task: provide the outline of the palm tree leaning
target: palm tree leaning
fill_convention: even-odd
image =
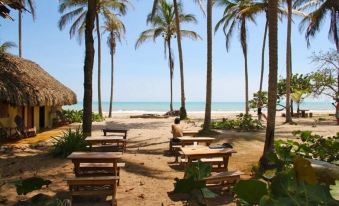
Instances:
[[[247,115],[249,111],[248,98],[248,75],[247,52],[247,30],[246,25],[248,20],[254,22],[255,22],[252,13],[243,13],[242,11],[247,8],[251,6],[252,2],[251,0],[242,0],[226,1],[222,0],[218,2],[218,6],[226,7],[224,11],[223,16],[216,25],[215,30],[216,31],[223,25],[223,31],[225,35],[226,39],[226,49],[229,51],[231,38],[234,32],[236,27],[240,28],[240,40],[244,58],[245,70],[245,112]]]
[[[59,21],[59,27],[61,31],[64,28],[68,22],[74,21],[71,26],[69,33],[71,38],[77,34],[81,44],[82,35],[84,31],[85,25],[85,20],[87,9],[87,0],[61,0],[59,8],[59,13],[64,13],[61,17]],[[116,18],[116,14],[111,11],[118,11],[119,14],[124,15],[126,14],[128,0],[97,0],[95,18],[97,38],[98,42],[98,104],[98,110],[100,115],[102,116],[101,91],[101,45],[100,22],[100,13],[106,19]]]
[[[174,61],[171,46],[171,41],[177,32],[177,29],[175,21],[175,13],[173,4],[169,3],[165,0],[160,0],[154,11],[154,15],[152,17],[152,13],[148,15],[147,19],[147,23],[150,23],[153,28],[143,31],[140,35],[134,47],[137,48],[146,41],[151,39],[155,40],[161,36],[164,38],[164,50],[166,55],[168,50],[168,57],[170,72],[170,111],[173,111],[173,102],[172,98],[173,94],[172,85],[174,66]],[[197,23],[196,19],[193,15],[189,14],[183,14],[182,5],[178,3],[179,21],[181,23],[185,22],[188,23]],[[196,32],[188,30],[182,30],[181,28],[180,32],[182,37],[188,37],[194,40],[201,39],[201,38]]]
[[[89,0],[87,6],[86,19],[84,29],[85,27],[85,48],[86,48],[84,64],[84,88],[83,111],[83,123],[82,127],[84,136],[90,136],[92,129],[92,77],[93,73],[94,55],[95,51],[94,50],[94,44],[93,33],[94,25],[96,10],[97,0]]]
[[[110,50],[111,60],[111,82],[110,95],[109,114],[110,119],[112,116],[112,108],[113,96],[114,76],[114,55],[116,51],[116,43],[121,41],[126,31],[124,24],[118,18],[112,19],[114,18],[105,21],[104,30],[105,31],[109,33],[109,35],[107,39],[107,44]]]
[[[22,10],[18,10],[18,28],[19,46],[19,57],[22,57]],[[29,7],[29,11],[31,14],[33,18],[34,21],[35,17],[35,4],[33,0],[21,0],[22,5],[23,5],[25,8],[27,4]]]
[[[278,0],[268,0],[268,9],[269,31],[269,71],[268,94],[268,107],[267,122],[265,143],[264,147],[263,154],[260,160],[260,168],[263,170],[268,167],[268,154],[273,151],[275,131],[276,106],[277,86],[277,81],[278,59],[278,4]]]
[[[207,27],[207,74],[206,89],[206,93],[205,114],[203,130],[205,132],[206,132],[210,131],[211,127],[211,114],[212,94],[212,40],[212,32],[213,34],[212,25],[212,16],[213,0],[207,0]]]

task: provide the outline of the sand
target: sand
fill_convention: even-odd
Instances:
[[[127,152],[122,156],[126,166],[121,172],[121,182],[117,192],[118,205],[134,206],[141,205],[145,206],[162,205],[184,205],[188,202],[185,196],[172,194],[174,187],[174,178],[183,178],[183,168],[173,163],[174,157],[168,155],[168,141],[171,136],[170,127],[174,118],[162,119],[129,119],[130,113],[115,113],[114,118],[108,119],[104,122],[93,124],[93,136],[102,134],[101,129],[107,126],[129,128],[128,137]],[[25,140],[11,145],[15,148],[12,153],[0,153],[0,176],[5,184],[0,187],[0,205],[13,205],[20,200],[24,200],[40,192],[52,196],[56,196],[62,199],[69,198],[64,178],[73,176],[73,165],[69,160],[50,157],[47,151],[51,142],[51,138],[44,138],[42,143],[35,142],[28,147],[29,141]],[[220,135],[216,136],[215,144],[226,142],[232,143],[237,153],[230,158],[229,169],[234,170],[241,170],[246,174],[241,178],[249,178],[251,174],[251,167],[257,163],[262,153],[264,142],[265,130],[257,132],[220,131]],[[311,130],[318,134],[326,136],[333,136],[339,129],[335,124],[334,118],[319,112],[314,112],[314,118],[295,119],[297,125],[289,125],[283,124],[283,119],[278,113],[276,131],[276,138],[294,138],[290,133],[295,130]],[[20,178],[26,178],[36,175],[52,181],[50,186],[23,196],[17,196],[15,188],[11,182]],[[203,120],[203,113],[189,113],[190,121],[183,122],[185,129],[194,130],[199,130]],[[218,198],[206,201],[208,205],[235,205],[230,194],[222,194]],[[235,116],[235,113],[213,113],[213,119]],[[95,204],[81,202],[77,205],[106,205],[102,202]],[[318,121],[320,116],[327,120]],[[74,123],[73,127],[78,126]]]

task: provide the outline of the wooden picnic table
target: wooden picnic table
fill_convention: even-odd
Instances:
[[[95,137],[91,136],[85,139],[85,141],[89,143],[91,149],[92,149],[92,145],[96,144],[100,144],[103,145],[107,143],[116,144],[118,144],[117,145],[119,149],[120,144],[122,144],[122,147],[123,151],[126,151],[126,141],[127,141],[124,137],[120,136],[99,136]]]
[[[67,157],[69,159],[73,162],[74,166],[74,172],[76,176],[81,176],[82,173],[80,165],[82,163],[113,163],[113,170],[116,175],[117,173],[117,164],[118,160],[122,158],[122,152],[74,152]]]
[[[212,168],[212,170],[217,171],[228,171],[228,167],[229,157],[234,153],[236,153],[236,151],[230,148],[222,148],[212,149],[206,146],[202,146],[198,145],[200,146],[192,146],[182,147],[181,149],[182,153],[187,159],[187,165],[191,164],[194,160],[200,160],[214,164],[217,164],[217,168]],[[219,160],[216,161],[212,158],[221,158],[221,161]]]
[[[306,112],[310,110],[307,109],[302,109],[298,110],[301,111],[301,117],[304,118],[306,117]]]
[[[208,146],[215,140],[215,138],[207,137],[194,137],[188,136],[184,136],[182,137],[178,137],[178,138],[180,141],[182,147],[186,146],[187,145],[191,145],[195,143],[193,142],[201,143],[205,143],[207,147]]]
[[[104,136],[107,136],[107,133],[112,133],[116,135],[123,136],[125,140],[127,137],[127,135],[128,129],[116,128],[105,128],[102,130],[104,134]]]

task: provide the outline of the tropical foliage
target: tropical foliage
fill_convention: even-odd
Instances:
[[[210,164],[198,161],[198,162],[193,163],[188,166],[185,171],[185,178],[183,179],[176,179],[176,183],[174,184],[175,188],[174,189],[174,193],[185,193],[190,194],[193,198],[195,200],[200,204],[203,204],[203,198],[212,198],[217,196],[216,194],[211,191],[206,187],[206,183],[203,179],[211,175],[212,168]]]
[[[336,136],[330,137],[324,137],[319,135],[313,134],[309,131],[293,131],[293,135],[297,137],[300,141],[289,140],[283,141],[285,140],[276,140],[275,145],[276,151],[281,154],[284,152],[289,156],[289,159],[293,158],[298,155],[306,158],[314,159],[324,161],[335,164],[339,165],[339,132]]]
[[[83,120],[83,110],[74,110],[70,109],[68,110],[62,110],[64,117],[72,122],[76,122],[81,123]],[[97,113],[92,113],[92,121],[95,122],[99,122],[104,121],[104,117]]]
[[[238,131],[254,131],[256,130],[263,129],[263,126],[259,120],[253,119],[251,115],[249,114],[241,114],[236,116],[238,117],[235,119],[228,119],[226,118],[221,121],[213,121],[211,124],[212,128],[217,129],[225,129],[227,130],[234,129]]]
[[[17,47],[17,45],[13,42],[4,42],[4,43],[0,45],[0,53],[5,53],[9,52],[9,49]]]
[[[80,128],[74,129],[76,130],[69,129],[62,134],[62,135],[58,137],[54,137],[54,142],[51,151],[50,151],[53,156],[60,157],[66,157],[72,153],[72,152],[79,151],[84,151],[88,149],[88,145],[86,141],[85,140],[85,136]]]
[[[339,40],[338,25],[339,21],[338,14],[339,6],[337,0],[296,0],[294,6],[299,10],[307,10],[311,9],[311,12],[301,21],[300,26],[300,30],[302,30],[306,27],[305,37],[309,46],[310,44],[310,39],[316,35],[320,30],[323,25],[324,20],[327,14],[330,19],[330,23],[329,36],[333,42],[336,48],[337,52],[339,52]]]
[[[170,111],[173,111],[173,84],[174,60],[171,41],[174,36],[175,38],[177,28],[175,21],[175,13],[173,4],[169,3],[165,0],[160,0],[158,5],[156,6],[154,15],[152,17],[152,13],[149,14],[147,18],[147,23],[151,24],[152,28],[144,31],[141,33],[136,43],[135,44],[135,48],[137,48],[146,41],[151,40],[155,41],[157,38],[162,37],[164,42],[164,52],[166,57],[168,51],[168,61],[170,73]],[[179,19],[180,23],[197,23],[195,16],[191,14],[183,14],[182,4],[178,4]],[[182,37],[187,37],[196,40],[201,38],[196,32],[188,30],[181,29],[180,32]]]

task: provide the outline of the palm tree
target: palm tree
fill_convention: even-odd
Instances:
[[[9,49],[16,47],[18,46],[13,42],[9,42],[7,41],[0,45],[0,53],[8,53]]]
[[[273,151],[275,130],[276,105],[277,87],[277,81],[278,59],[278,4],[278,0],[268,0],[268,5],[269,39],[269,71],[268,94],[268,109],[267,122],[266,133],[265,144],[262,156],[260,162],[261,169],[267,168],[268,164],[268,154]]]
[[[177,42],[179,61],[180,71],[180,75],[181,95],[181,100],[180,115],[180,119],[186,119],[187,117],[187,113],[185,103],[186,102],[184,84],[184,68],[183,57],[181,40],[180,23],[178,16],[179,16],[178,5],[178,4],[177,0],[173,0],[173,2],[175,14],[176,21],[175,22],[178,29],[176,30],[177,38]],[[156,8],[158,4],[159,0],[154,0],[153,2],[153,6],[151,14],[152,14],[152,19],[155,14]],[[202,4],[202,0],[193,0],[201,6]]]
[[[211,123],[211,114],[212,94],[212,32],[213,34],[212,25],[212,14],[213,0],[207,0],[207,51],[207,73],[206,90],[205,117],[204,122],[203,131],[207,132],[210,131]]]
[[[307,26],[305,36],[308,46],[310,45],[310,38],[315,36],[317,32],[319,32],[322,25],[323,21],[328,13],[330,18],[330,23],[329,36],[333,41],[335,45],[337,52],[339,52],[339,34],[338,30],[339,30],[338,26],[339,22],[339,1],[337,0],[296,0],[294,6],[300,10],[304,10],[310,8],[314,10],[307,15],[306,15],[300,24],[300,30],[302,30],[306,24]]]
[[[110,32],[107,41],[108,46],[110,50],[111,60],[111,88],[110,97],[109,116],[111,119],[112,115],[112,106],[113,96],[114,68],[114,55],[116,51],[116,42],[120,42],[126,31],[124,24],[118,19],[117,18],[115,19],[111,19],[106,21],[104,27],[104,31]]]
[[[143,31],[140,35],[134,47],[137,48],[146,41],[151,39],[155,40],[161,36],[164,38],[164,50],[166,55],[168,49],[168,57],[170,72],[170,111],[173,111],[173,103],[172,99],[173,94],[172,85],[174,66],[174,63],[171,46],[171,41],[177,32],[177,29],[175,21],[175,13],[173,4],[166,2],[166,0],[160,0],[156,8],[154,16],[152,16],[152,13],[148,15],[147,19],[147,23],[151,24],[153,28]],[[182,5],[178,3],[179,18],[179,22],[193,23],[197,22],[194,16],[190,14],[183,14],[182,9]],[[195,32],[188,30],[182,30],[181,28],[180,32],[182,37],[188,37],[194,40],[202,38]]]
[[[61,0],[59,8],[59,13],[66,13],[61,16],[59,23],[59,27],[61,31],[65,27],[67,23],[75,19],[69,31],[71,39],[76,33],[79,38],[79,42],[81,42],[82,35],[84,31],[85,25],[85,18],[87,10],[87,0]],[[100,115],[102,116],[101,91],[101,46],[100,23],[100,18],[99,14],[102,14],[106,19],[115,18],[116,15],[110,10],[116,10],[122,15],[126,14],[126,4],[129,2],[126,0],[97,0],[95,19],[98,44],[98,105],[98,110]]]
[[[94,50],[94,42],[93,35],[94,23],[96,14],[96,10],[97,0],[88,1],[87,7],[88,11],[86,12],[85,31],[85,46],[86,48],[84,64],[84,89],[83,112],[83,134],[90,137],[92,129],[92,77],[93,73],[94,55],[95,51]]]
[[[18,25],[19,47],[19,57],[22,57],[22,10],[20,10],[22,9],[18,10]],[[23,5],[25,8],[27,4],[29,7],[29,11],[31,14],[33,18],[34,21],[35,17],[35,4],[33,0],[20,0],[22,5]]]
[[[291,106],[291,101],[290,97],[291,91],[291,86],[292,68],[291,41],[291,36],[292,30],[291,32],[292,16],[292,0],[286,0],[287,6],[287,13],[288,17],[287,24],[287,32],[286,51],[286,117],[285,122],[288,123],[292,123]]]
[[[223,29],[226,39],[226,48],[228,52],[230,45],[230,40],[237,26],[240,30],[240,40],[243,53],[244,57],[245,67],[245,112],[247,115],[249,111],[248,98],[248,75],[247,52],[247,27],[246,29],[247,20],[255,22],[252,14],[250,13],[242,12],[245,8],[250,7],[252,3],[251,0],[241,0],[227,1],[221,0],[223,1],[218,1],[218,6],[222,6],[225,7],[223,16],[216,25],[215,30],[216,32],[222,24],[223,25]]]

